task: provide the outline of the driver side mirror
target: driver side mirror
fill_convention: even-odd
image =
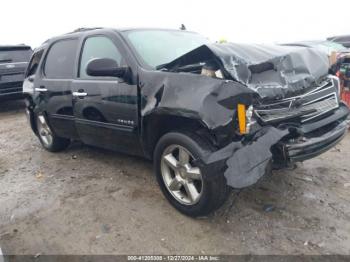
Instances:
[[[86,68],[86,73],[90,76],[102,76],[117,77],[121,78],[124,76],[128,69],[127,67],[120,67],[116,61],[112,59],[106,58],[98,58],[91,60],[88,64]]]

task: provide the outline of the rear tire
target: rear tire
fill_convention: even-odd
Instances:
[[[37,135],[38,137],[40,142],[45,149],[51,152],[56,152],[61,151],[67,148],[70,144],[70,140],[68,139],[59,137],[55,135],[48,123],[45,116],[42,114],[37,114],[35,117],[36,128],[37,130]]]
[[[189,132],[172,132],[166,134],[161,138],[156,146],[154,153],[154,168],[158,184],[167,200],[178,210],[184,214],[192,217],[205,216],[217,209],[223,204],[229,195],[230,189],[226,184],[226,180],[223,174],[217,174],[217,177],[209,179],[203,175],[201,171],[193,162],[194,159],[200,158],[214,151],[214,148],[198,136]]]

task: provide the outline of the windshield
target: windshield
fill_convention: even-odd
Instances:
[[[159,30],[143,30],[137,31],[125,31],[123,33],[132,45],[141,59],[148,65],[154,68],[172,61],[186,53],[202,45],[210,42],[208,39],[196,33],[183,31]]]

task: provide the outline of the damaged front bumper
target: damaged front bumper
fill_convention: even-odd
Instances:
[[[347,134],[347,126],[346,119],[349,114],[349,110],[344,104],[340,104],[339,108],[330,115],[319,120],[308,124],[304,124],[298,128],[294,126],[283,125],[283,128],[268,126],[263,127],[258,131],[247,141],[242,141],[232,142],[225,147],[197,161],[204,175],[210,178],[215,178],[215,174],[219,174],[223,172],[229,186],[236,188],[243,188],[251,185],[255,183],[274,165],[281,167],[286,167],[291,163],[301,161],[312,158],[328,150],[340,141]]]
[[[292,162],[297,162],[306,160],[314,157],[328,150],[338,143],[342,138],[346,135],[348,126],[346,122],[342,122],[330,131],[319,137],[310,138],[298,143],[288,143],[285,145],[288,159]]]
[[[296,139],[290,139],[281,143],[285,161],[294,162],[303,161],[314,157],[328,150],[338,143],[347,133],[348,125],[346,119],[349,114],[349,110],[346,105],[340,104],[339,108],[330,115],[316,122],[305,124],[298,129],[297,132],[302,135]]]

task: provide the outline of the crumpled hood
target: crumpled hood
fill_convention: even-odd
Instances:
[[[242,44],[227,43],[225,44],[215,44],[203,45],[178,58],[167,65],[166,68],[172,70],[185,65],[201,62],[212,59],[219,61],[228,75],[229,75],[235,80],[258,92],[262,98],[268,98],[279,99],[304,92],[304,90],[315,84],[328,74],[329,62],[327,55],[315,49],[302,47],[270,45]]]

